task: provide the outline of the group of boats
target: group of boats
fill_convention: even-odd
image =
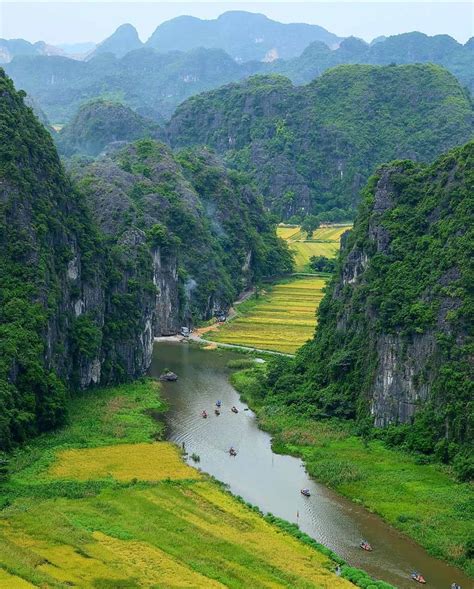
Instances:
[[[221,410],[222,402],[218,400],[214,409],[214,412],[217,417],[221,414]],[[206,410],[202,410],[201,414],[202,418],[206,419],[208,416],[208,414]],[[231,409],[232,412],[237,414],[240,411],[234,406],[232,406]]]
[[[426,584],[426,580],[422,574],[416,571],[414,571],[409,575],[412,580],[421,584]],[[371,553],[373,550],[372,546],[366,540],[362,540],[359,545],[361,549]],[[222,403],[219,399],[215,405],[214,412],[216,416],[219,416],[221,411]],[[306,497],[310,497],[311,493],[308,488],[304,488],[300,490],[302,495]],[[237,452],[234,447],[231,446],[228,451],[229,455],[233,457],[237,456]],[[450,589],[462,589],[461,586],[456,583],[453,583]],[[204,410],[200,413],[203,418],[207,418],[208,414],[206,410]],[[231,406],[231,411],[236,414],[240,411],[234,406]]]
[[[216,416],[220,416],[222,404],[221,400],[217,400],[215,405],[214,412]],[[233,457],[237,456],[237,451],[231,446],[228,451],[229,455]],[[207,418],[208,414],[206,410],[202,410],[201,414],[202,418]],[[240,411],[234,406],[230,407],[232,412],[237,414]]]
[[[426,580],[422,574],[414,570],[410,575],[412,580],[421,584],[426,584]],[[360,548],[368,552],[372,552],[373,550],[372,546],[366,540],[362,540],[359,544]],[[307,497],[311,497],[311,493],[308,488],[304,488],[300,491],[303,496]],[[451,589],[461,589],[460,585],[454,582],[451,586]]]

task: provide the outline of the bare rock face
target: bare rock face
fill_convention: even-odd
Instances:
[[[179,329],[179,320],[178,313],[179,309],[177,257],[175,252],[171,253],[164,253],[161,248],[156,248],[153,252],[153,281],[157,289],[153,332],[154,336],[166,336],[176,334]]]
[[[388,334],[379,335],[376,346],[378,362],[374,378],[370,399],[370,412],[374,419],[374,426],[383,427],[393,423],[410,423],[416,411],[427,399],[432,382],[423,382],[422,376],[426,365],[433,356],[436,349],[435,339],[432,334],[424,334],[416,337],[407,345],[400,336]]]

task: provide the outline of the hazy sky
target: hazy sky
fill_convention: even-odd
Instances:
[[[401,1],[396,3],[381,0],[368,2],[290,2],[286,1],[240,2],[199,2],[195,1],[181,2],[99,2],[92,0],[81,2],[64,1],[55,3],[38,0],[26,2],[21,1],[7,2],[0,1],[0,38],[24,38],[30,41],[43,40],[52,44],[86,41],[98,42],[111,34],[119,24],[130,21],[136,28],[144,41],[161,22],[182,14],[188,14],[203,18],[214,18],[227,10],[245,10],[264,13],[270,18],[284,22],[304,22],[318,24],[341,36],[353,35],[369,40],[380,35],[388,35],[417,30],[430,34],[447,33],[463,43],[474,34],[474,4],[470,2],[444,2],[440,1],[420,2]]]

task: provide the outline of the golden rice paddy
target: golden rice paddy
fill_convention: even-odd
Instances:
[[[351,583],[335,576],[330,569],[330,562],[325,556],[278,529],[208,481],[196,482],[181,486],[163,483],[149,488],[131,487],[77,500],[51,500],[29,505],[26,514],[18,513],[0,524],[0,542],[5,542],[10,555],[16,551],[14,563],[2,554],[0,564],[21,573],[33,582],[7,572],[0,579],[0,587],[59,587],[74,586],[94,589],[137,588],[254,588],[279,587],[342,589],[354,588]]]
[[[179,480],[199,477],[198,472],[179,459],[178,448],[167,442],[150,443],[124,444],[94,448],[76,449],[63,450],[58,453],[56,460],[50,468],[48,474],[54,477],[81,480],[86,480],[111,477],[121,481],[129,481],[133,479],[144,481],[156,481],[168,479]]]
[[[309,270],[308,265],[309,261],[312,256],[324,256],[330,258],[335,257],[340,247],[340,239],[342,234],[346,231],[351,228],[351,225],[333,225],[320,227],[314,231],[310,240],[307,235],[299,226],[290,227],[281,225],[277,227],[277,235],[282,238],[288,241],[290,249],[294,254],[295,268],[295,272],[304,272]]]
[[[218,330],[206,335],[215,341],[253,347],[259,349],[289,353],[293,353],[313,335],[316,324],[316,310],[322,298],[326,279],[316,277],[299,277],[268,287],[267,292],[260,294],[258,298],[239,306],[239,316]]]
[[[101,390],[75,399],[71,411],[71,424],[61,430],[43,437],[17,453],[6,492],[12,492],[0,513],[0,589],[65,589],[71,586],[88,589],[240,589],[253,588],[349,589],[355,586],[332,573],[335,564],[320,552],[306,545],[265,520],[257,513],[221,489],[216,483],[184,463],[177,448],[169,443],[148,441],[155,430],[150,412],[162,408],[154,385],[150,381]],[[118,439],[110,436],[122,421],[131,422]]]

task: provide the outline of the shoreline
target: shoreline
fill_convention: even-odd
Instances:
[[[357,496],[357,481],[351,493],[351,483],[339,483],[333,484],[323,476],[317,476],[318,461],[326,461],[330,454],[332,462],[340,460],[339,454],[357,467],[363,465],[359,448],[351,452],[350,444],[344,451],[343,444],[344,440],[334,441],[331,434],[325,439],[326,422],[315,420],[313,426],[317,430],[318,426],[323,428],[315,444],[308,444],[302,440],[298,445],[297,435],[304,437],[306,432],[311,436],[308,426],[308,421],[293,415],[266,415],[266,408],[275,409],[272,405],[259,404],[248,390],[249,383],[244,380],[256,367],[248,369],[236,370],[230,375],[230,381],[244,403],[246,403],[255,414],[260,428],[272,436],[272,448],[275,453],[297,457],[302,460],[309,475],[316,481],[326,486],[342,496],[361,506],[366,510],[379,516],[383,521],[427,551],[429,555],[458,569],[470,579],[474,578],[469,562],[461,563],[451,558],[445,553],[441,552],[440,546],[430,546],[428,542],[422,542],[416,534],[411,533],[410,520],[417,524],[418,520],[416,516],[408,516],[406,527],[404,513],[398,513],[398,517],[390,519],[387,504],[388,499],[385,492],[381,487],[380,493],[367,500]],[[381,452],[397,459],[392,462],[392,469],[398,467],[400,473],[411,468],[418,472],[420,480],[424,467],[432,467],[441,479],[444,475],[435,465],[417,465],[414,458],[403,454],[399,450],[382,447]],[[458,495],[461,484],[467,488],[467,483],[459,483],[446,476],[453,489],[453,493]],[[311,453],[321,452],[321,457],[315,459]],[[347,437],[360,441],[358,436],[347,434]],[[291,417],[291,423],[285,428],[285,420]],[[372,441],[373,446],[372,451],[376,451],[375,445],[382,442]],[[443,511],[439,505],[440,513],[432,515],[441,517]],[[390,486],[390,481],[384,480],[384,485]],[[292,436],[293,429],[300,433]],[[292,441],[285,440],[288,435]],[[329,424],[329,429],[336,426]],[[377,459],[372,457],[373,462]],[[415,509],[419,506],[415,504]]]

